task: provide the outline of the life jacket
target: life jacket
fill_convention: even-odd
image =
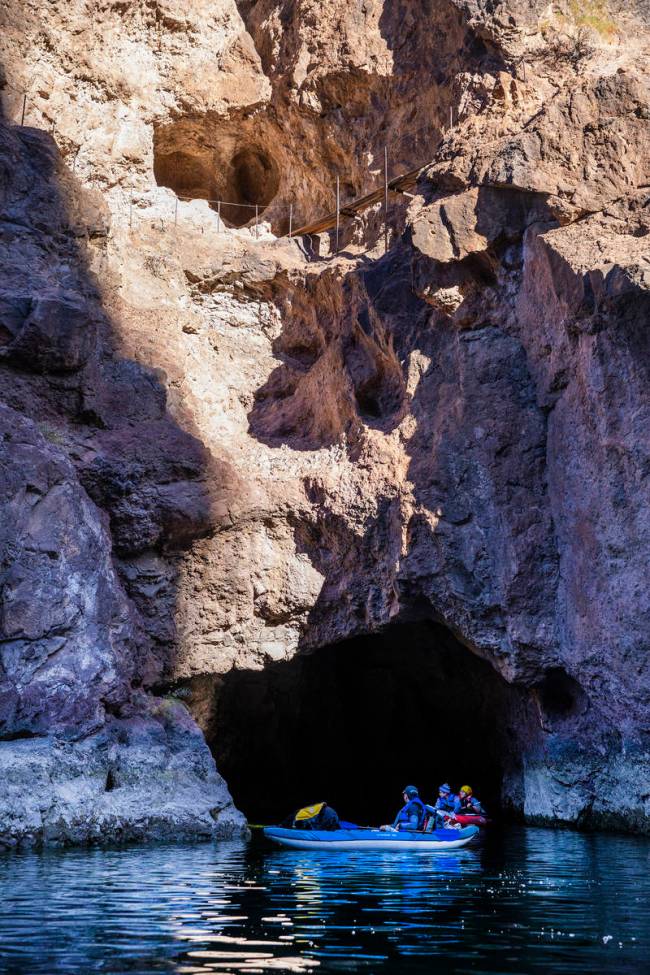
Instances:
[[[472,796],[468,796],[464,798],[459,797],[460,803],[460,809],[461,813],[473,814],[478,815],[482,813],[482,808],[480,802]]]
[[[439,797],[436,803],[436,810],[444,812],[455,812],[455,805],[457,797],[452,792],[445,797]]]
[[[316,818],[320,813],[326,804],[322,802],[320,803],[304,807],[298,810],[294,817],[294,824],[305,823]]]
[[[414,797],[398,812],[397,823],[408,822],[411,816],[416,812],[418,817],[417,830],[422,830],[426,816],[426,808],[423,802],[418,797]]]

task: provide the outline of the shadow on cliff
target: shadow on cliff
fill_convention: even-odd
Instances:
[[[150,364],[120,354],[120,327],[109,311],[95,269],[102,261],[110,231],[110,219],[100,195],[82,188],[64,166],[53,138],[45,132],[0,120],[0,251],[3,257],[0,284],[0,398],[19,415],[34,422],[49,452],[71,460],[80,484],[108,519],[114,559],[124,588],[131,598],[128,621],[106,616],[100,623],[102,639],[115,649],[123,671],[114,678],[127,692],[105,697],[104,710],[118,714],[129,708],[130,688],[149,687],[173,666],[176,642],[177,565],[180,553],[197,537],[213,531],[224,516],[229,496],[239,488],[233,471],[210,455],[188,424],[183,426],[168,410],[164,374]],[[44,523],[36,545],[41,554],[29,569],[43,627],[41,634],[29,605],[11,635],[16,642],[24,635],[32,658],[42,652],[44,662],[36,685],[30,690],[32,711],[23,707],[21,733],[47,733],[44,706],[36,688],[46,686],[52,622],[48,622],[48,567],[59,556],[48,549],[48,528]],[[86,614],[102,616],[102,607],[87,607],[71,622],[78,629],[59,632],[56,653],[69,637],[73,644]],[[60,720],[73,727],[76,719],[72,706]],[[80,569],[89,578],[99,570],[91,561]],[[14,702],[12,711],[0,715],[10,735]],[[84,681],[81,661],[76,681]],[[60,681],[54,665],[51,681]]]
[[[450,124],[450,112],[455,123],[459,117],[461,91],[456,83],[456,76],[461,71],[470,74],[507,70],[502,53],[469,27],[457,5],[449,0],[386,0],[379,21],[379,30],[392,57],[392,69],[389,78],[389,110],[385,126],[387,143],[390,147],[399,142],[399,133],[405,130],[407,134],[400,146],[400,156],[390,161],[394,173],[424,165],[431,159]],[[404,116],[392,123],[391,115],[399,105],[407,106]],[[400,128],[393,131],[396,122]]]

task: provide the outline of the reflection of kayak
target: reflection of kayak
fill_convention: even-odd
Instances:
[[[423,852],[459,848],[470,842],[479,833],[478,826],[469,825],[459,830],[451,829],[440,829],[427,833],[384,831],[377,829],[331,830],[300,830],[277,827],[264,827],[264,836],[281,845],[299,849],[346,850],[408,850]]]
[[[488,821],[485,816],[473,814],[456,814],[455,821],[460,823],[461,825],[466,826],[472,825],[479,826],[486,825]]]

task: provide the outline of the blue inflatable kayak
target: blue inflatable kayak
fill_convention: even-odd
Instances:
[[[386,831],[371,828],[327,831],[321,830],[301,830],[278,827],[264,827],[264,834],[267,838],[280,845],[297,849],[342,850],[410,850],[420,852],[428,852],[458,848],[467,845],[479,832],[478,826],[468,826],[459,830],[441,829],[426,833]]]

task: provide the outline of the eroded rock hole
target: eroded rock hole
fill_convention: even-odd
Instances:
[[[449,779],[455,788],[468,782],[493,812],[499,809],[504,778],[515,781],[518,760],[512,727],[521,704],[518,693],[503,681],[490,666],[470,653],[443,627],[432,624],[402,624],[376,636],[353,639],[265,668],[262,672],[234,671],[221,682],[206,734],[221,773],[225,776],[235,801],[252,822],[277,821],[299,805],[326,799],[344,817],[367,823],[389,822],[400,803],[401,790],[409,782],[417,783],[426,799],[433,799],[439,783]]]
[[[379,419],[386,413],[394,412],[398,404],[395,399],[385,404],[381,383],[377,380],[364,384],[355,390],[355,397],[359,413],[363,418],[368,420]]]
[[[154,154],[154,174],[157,184],[173,190],[179,198],[192,199],[214,199],[216,191],[215,178],[211,158],[207,153],[202,156],[180,151]]]
[[[564,720],[584,712],[589,702],[586,693],[578,682],[563,669],[558,667],[549,669],[544,678],[536,688],[541,706],[547,717],[553,720]]]

